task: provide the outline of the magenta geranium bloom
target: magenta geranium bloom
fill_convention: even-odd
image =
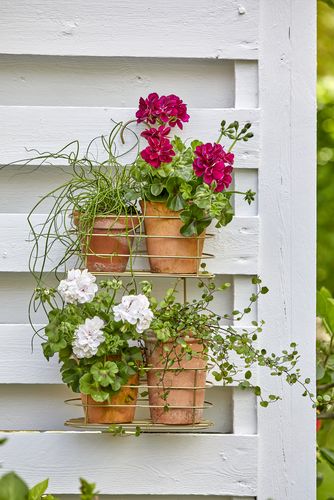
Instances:
[[[155,124],[158,117],[159,117],[160,111],[159,97],[157,93],[150,93],[146,99],[141,97],[139,101],[139,108],[136,113],[137,121],[138,123],[143,122],[150,124]]]
[[[229,187],[232,181],[232,177],[231,175],[233,168],[234,156],[231,152],[226,152],[221,144],[213,143],[207,143],[196,147],[195,152],[195,159],[193,163],[193,168],[196,175],[203,178],[203,181],[210,186],[215,180],[216,184],[215,191],[219,192]]]
[[[187,113],[187,105],[177,96],[173,94],[167,96],[161,96],[160,101],[161,111],[160,118],[164,123],[168,123],[171,127],[177,126],[181,129],[183,129],[183,125],[182,122],[188,122],[190,117]]]
[[[147,129],[142,132],[141,135],[143,137],[149,141],[151,139],[155,139],[166,138],[169,134],[171,130],[171,128],[169,127],[161,126],[157,128],[159,129],[153,128]]]
[[[187,106],[179,97],[173,94],[159,97],[157,93],[150,93],[146,99],[141,97],[139,101],[139,108],[136,113],[137,123],[143,122],[152,125],[158,122],[170,125],[172,127],[177,126],[182,129],[183,127],[182,122],[189,122],[189,116],[187,113]]]
[[[141,157],[150,165],[155,168],[159,168],[162,163],[170,163],[175,155],[172,145],[167,136],[170,131],[170,127],[165,127],[161,126],[157,129],[151,128],[151,129],[144,131],[141,135],[147,139],[149,146],[144,149],[141,153]]]

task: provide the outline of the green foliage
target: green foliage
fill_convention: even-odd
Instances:
[[[334,416],[334,300],[329,291],[323,287],[317,294],[317,314],[318,318],[317,329],[317,383],[318,419],[327,419]]]
[[[250,297],[248,306],[242,312],[235,310],[230,314],[218,315],[211,310],[211,303],[216,295],[221,293],[228,288],[228,283],[218,287],[213,280],[209,278],[197,281],[201,292],[201,298],[192,302],[180,303],[177,299],[177,285],[167,291],[162,301],[155,301],[152,305],[154,316],[150,329],[149,338],[154,334],[159,345],[169,342],[168,348],[162,349],[163,355],[163,365],[167,368],[175,366],[184,358],[188,360],[198,355],[185,340],[187,336],[198,339],[203,345],[204,352],[213,368],[212,374],[217,381],[222,381],[226,384],[237,383],[241,389],[251,388],[260,399],[261,406],[265,407],[278,400],[278,396],[272,394],[266,399],[259,386],[253,386],[251,382],[252,373],[251,368],[257,366],[266,367],[272,376],[284,377],[286,382],[291,385],[298,383],[303,389],[303,396],[308,395],[313,401],[313,395],[308,391],[307,386],[309,379],[303,380],[300,371],[296,366],[299,356],[295,343],[291,343],[289,349],[283,350],[281,354],[268,353],[257,345],[258,341],[258,336],[262,331],[264,321],[259,322],[253,321],[253,328],[248,329],[231,326],[222,326],[222,319],[226,323],[241,321],[252,309],[260,295],[268,293],[268,288],[261,286],[261,278],[255,277],[251,280],[258,290]],[[163,369],[161,375],[163,381],[164,374]]]
[[[243,195],[245,200],[250,203],[254,200],[255,194],[251,191],[243,193],[232,191],[215,192],[216,185],[214,181],[210,186],[204,183],[202,178],[195,175],[193,165],[195,148],[202,143],[196,139],[189,145],[182,141],[180,137],[175,136],[171,143],[176,154],[170,164],[163,164],[158,168],[154,168],[148,165],[140,156],[131,168],[131,174],[137,183],[136,187],[138,196],[146,200],[165,202],[169,209],[175,211],[181,211],[180,217],[184,224],[181,229],[181,233],[185,236],[200,235],[213,219],[216,223],[216,227],[221,227],[226,225],[232,220],[234,212],[230,200],[234,193]],[[223,136],[232,141],[229,151],[240,141],[248,141],[253,135],[249,130],[252,124],[248,123],[241,127],[237,121],[227,125],[224,120],[221,124],[220,136],[217,141],[219,143]]]
[[[29,490],[27,486],[23,480],[13,472],[9,472],[1,477],[0,482],[0,500],[28,500]]]
[[[96,490],[96,486],[94,483],[90,483],[85,480],[86,479],[80,478],[80,482],[81,500],[97,500],[97,497],[98,493]]]
[[[48,479],[45,480],[37,484],[29,490],[28,499],[29,500],[40,500],[42,496],[45,492],[48,486]],[[49,497],[50,499],[50,494]]]
[[[328,439],[329,435],[327,430],[332,429],[332,420],[334,417],[334,301],[329,290],[323,287],[317,294],[317,401],[317,419],[321,422],[322,426],[318,434],[318,451],[317,455],[318,467],[318,485],[321,491],[326,491],[326,485],[328,485],[334,469],[334,449],[329,446],[334,446],[334,442]],[[320,493],[320,498],[327,499],[327,494]],[[327,477],[325,480],[324,472]]]
[[[325,287],[333,293],[334,289],[333,279],[334,267],[333,259],[334,247],[334,231],[332,214],[334,210],[334,52],[333,38],[334,34],[334,2],[330,0],[318,1],[318,164],[318,249],[317,272],[318,287]],[[320,413],[332,414],[331,403],[333,396],[333,389],[330,385],[333,380],[333,350],[330,346],[333,331],[332,304],[326,300],[326,293],[324,289],[318,295],[318,316],[324,319],[320,326],[321,340],[317,340],[317,361],[318,395],[325,397],[330,401],[322,400],[322,405],[319,409]],[[333,420],[329,419],[321,419],[322,425],[317,434],[319,448],[318,455],[318,487],[317,496],[318,500],[327,500],[333,497],[334,485],[334,475],[331,460],[334,448],[334,427]],[[326,386],[320,390],[319,386]],[[327,297],[331,295],[327,293]]]
[[[50,296],[54,297],[54,302],[46,304],[52,307],[48,314],[48,323],[45,328],[45,338],[42,344],[44,355],[48,360],[57,353],[59,357],[62,379],[73,391],[89,395],[97,402],[104,402],[112,395],[119,391],[121,387],[127,383],[128,379],[138,371],[142,363],[141,348],[130,345],[133,340],[140,340],[140,336],[133,325],[129,323],[120,323],[114,319],[112,308],[116,303],[116,293],[122,285],[122,281],[114,279],[100,282],[100,290],[95,296],[92,301],[81,304],[69,304],[58,306],[55,300],[56,290],[52,289],[46,294],[46,289],[38,289],[36,298],[44,303]],[[103,329],[104,341],[99,345],[96,355],[89,358],[76,359],[73,353],[72,346],[76,329],[88,319],[96,316],[100,318],[105,322]],[[143,287],[147,289],[147,284],[143,281]]]
[[[318,267],[317,272],[318,282],[318,286],[325,286],[334,292],[333,276],[334,274],[334,261],[332,257],[334,250],[334,236],[333,219],[332,214],[334,210],[334,101],[334,76],[320,79],[318,85],[318,257]]]

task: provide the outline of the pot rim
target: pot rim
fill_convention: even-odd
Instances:
[[[108,215],[96,215],[92,227],[94,228],[105,221],[110,221],[114,219],[115,221],[114,225],[111,227],[116,229],[123,228],[127,229],[134,230],[141,225],[141,214],[126,215],[117,215],[112,214]],[[80,219],[81,212],[77,211],[73,211],[72,216],[74,223],[77,227]],[[106,227],[102,229],[107,229]]]

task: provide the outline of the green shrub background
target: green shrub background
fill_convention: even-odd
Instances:
[[[318,0],[318,83],[317,87],[318,103],[318,181],[317,191],[318,197],[317,205],[318,210],[317,239],[317,279],[318,287],[325,286],[334,294],[334,0],[322,1]],[[323,463],[318,466],[319,473],[323,474],[323,481],[317,491],[317,500],[334,500],[334,470],[328,465]],[[326,423],[318,433],[318,444],[334,450],[334,423],[331,421]]]
[[[318,250],[317,271],[318,287],[325,286],[334,293],[334,2],[330,1],[332,8],[324,2],[318,1],[318,8],[318,133]]]

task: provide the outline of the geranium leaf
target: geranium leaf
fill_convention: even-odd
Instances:
[[[0,500],[25,500],[27,497],[29,491],[27,486],[25,482],[18,476],[13,472],[11,472],[4,475],[0,480]]]
[[[28,499],[29,500],[40,500],[42,495],[44,494],[48,486],[48,479],[45,480],[39,483],[34,486],[29,490]]]

